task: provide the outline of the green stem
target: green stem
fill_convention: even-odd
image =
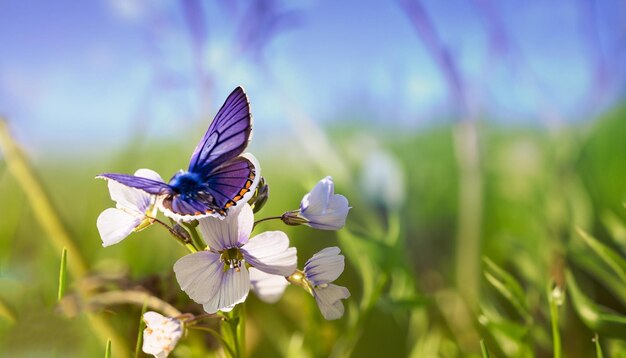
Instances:
[[[199,251],[198,247],[195,246],[193,242],[191,242],[186,238],[181,235],[177,232],[172,227],[158,219],[153,217],[149,218],[152,219],[157,223],[161,225],[166,228],[171,235],[182,245],[186,248],[192,253],[198,252]]]
[[[222,326],[222,333],[226,341],[235,353],[234,358],[240,358],[244,356],[245,328],[245,315],[244,304],[239,304],[231,312],[223,313],[226,318]]]
[[[596,357],[599,358],[603,358],[603,354],[600,342],[599,341],[599,337],[597,333],[595,333],[593,339],[595,344],[596,350]]]
[[[185,324],[194,325],[198,322],[204,319],[213,318],[220,318],[217,314],[213,314],[205,313],[203,314],[202,314],[195,316],[192,318],[185,320]]]
[[[58,288],[57,301],[60,302],[64,295],[65,291],[67,271],[67,250],[65,247],[62,252],[60,268],[59,273],[59,281]]]
[[[112,343],[110,339],[108,339],[106,344],[105,353],[104,357],[107,358],[111,358]]]
[[[188,230],[191,235],[194,246],[198,248],[198,251],[201,251],[205,249],[207,245],[204,242],[200,237],[196,229],[196,225],[194,225],[190,223],[184,223],[184,225]]]
[[[147,300],[143,303],[142,309],[139,318],[138,332],[137,335],[134,357],[137,358],[139,357],[142,346],[143,336],[142,332],[143,332],[144,327],[145,323],[143,319],[143,314],[147,311],[148,305]]]
[[[275,219],[282,220],[282,216],[272,216],[274,217],[269,217],[258,220],[254,222],[253,229],[260,223],[271,220],[277,220]]]
[[[237,340],[236,341],[238,345],[238,349],[242,357],[245,356],[245,336],[246,308],[244,304],[240,304],[239,315],[240,319],[236,331]]]
[[[490,355],[488,350],[484,342],[485,341],[481,339],[480,341],[480,345],[483,358],[490,358]]]
[[[558,306],[556,300],[553,295],[553,291],[549,286],[547,289],[548,298],[550,309],[551,324],[553,340],[553,358],[561,358],[562,356],[561,338],[560,337],[559,325]]]

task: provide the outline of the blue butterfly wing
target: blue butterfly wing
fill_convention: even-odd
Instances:
[[[204,136],[194,151],[191,158],[188,171],[200,174],[204,177],[226,162],[240,155],[246,149],[252,129],[252,117],[248,98],[242,87],[236,87],[228,97],[218,112]]]
[[[224,212],[229,208],[238,204],[248,201],[259,182],[260,178],[260,168],[255,157],[248,153],[242,156],[233,159],[215,169],[208,175],[206,192],[212,196],[215,204],[219,207],[218,212]]]
[[[169,196],[164,197],[161,205],[165,210],[167,216],[172,216],[176,219],[181,218],[191,218],[202,215],[203,216],[209,215],[219,211],[219,208],[214,205],[212,197],[207,193],[199,193],[194,197],[192,198],[179,195]]]
[[[191,195],[183,195],[177,194],[164,196],[161,205],[165,215],[176,220],[194,220],[201,217],[209,216],[226,217],[228,209],[248,201],[252,195],[260,179],[260,168],[256,159],[253,155],[246,153],[227,162],[211,171],[208,175],[203,189],[195,192]]]
[[[170,186],[166,183],[142,177],[124,174],[110,173],[105,173],[97,176],[97,178],[103,178],[113,180],[127,186],[139,189],[144,191],[150,194],[156,195],[173,194],[174,192]]]

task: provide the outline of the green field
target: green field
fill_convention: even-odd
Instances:
[[[291,286],[279,302],[269,306],[251,295],[245,303],[247,356],[336,357],[583,357],[626,357],[626,109],[619,107],[594,120],[558,126],[530,125],[501,125],[489,120],[476,122],[477,146],[475,162],[468,162],[462,144],[463,126],[441,124],[415,130],[397,132],[359,125],[323,128],[322,140],[312,137],[314,151],[305,149],[302,138],[292,138],[267,147],[272,138],[255,139],[250,150],[257,156],[270,189],[270,200],[256,217],[274,216],[298,207],[301,198],[320,179],[330,174],[335,180],[337,193],[347,196],[352,207],[345,229],[335,232],[287,226],[276,220],[261,224],[254,231],[284,230],[298,249],[299,267],[314,253],[327,246],[339,245],[346,257],[346,270],[337,282],[351,291],[343,319],[325,322],[309,294]],[[179,289],[171,267],[186,251],[157,224],[111,247],[103,248],[95,223],[100,211],[112,206],[105,182],[93,178],[101,172],[131,173],[141,167],[151,168],[166,177],[185,166],[198,135],[190,135],[193,140],[145,141],[91,158],[76,155],[69,159],[26,151],[24,157],[8,155],[4,137],[0,162],[0,357],[104,357],[107,338],[112,338],[113,356],[134,355],[142,304],[96,302],[102,293],[143,290],[175,306],[180,312],[202,313],[202,309]],[[190,331],[173,352],[174,357],[223,356],[220,341],[206,332]],[[57,299],[64,230],[76,247],[68,250],[67,286],[60,303]],[[24,158],[46,193],[39,193],[20,168]],[[207,320],[205,325],[219,331],[220,319]],[[86,272],[77,272],[76,259],[85,263]],[[44,205],[50,199],[52,212]]]

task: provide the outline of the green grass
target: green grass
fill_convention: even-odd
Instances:
[[[337,283],[351,290],[344,319],[327,323],[320,315],[311,296],[291,286],[278,304],[268,305],[251,296],[245,304],[247,352],[252,356],[377,356],[504,357],[557,356],[559,348],[563,357],[626,356],[626,281],[626,238],[626,140],[626,109],[618,107],[600,119],[555,129],[504,126],[480,122],[480,168],[483,180],[480,258],[482,273],[477,307],[469,304],[456,288],[457,225],[459,176],[451,127],[443,125],[412,132],[395,133],[357,126],[329,129],[329,142],[336,158],[331,167],[301,151],[297,141],[282,140],[290,149],[252,145],[270,188],[270,200],[256,218],[278,215],[287,210],[296,209],[302,196],[324,175],[336,176],[336,192],[348,196],[352,208],[346,228],[336,233],[319,231],[304,227],[286,227],[277,222],[261,223],[256,230],[284,230],[298,249],[299,266],[323,247],[339,245],[346,256],[346,270]],[[151,227],[110,248],[103,248],[94,223],[99,213],[112,204],[104,181],[92,179],[101,171],[131,172],[141,167],[152,168],[166,177],[183,167],[194,144],[173,141],[169,143],[146,143],[95,158],[70,160],[41,156],[35,171],[76,248],[68,252],[67,271],[71,273],[73,256],[78,254],[87,265],[89,277],[77,279],[63,273],[63,298],[59,304],[59,252],[50,245],[49,234],[39,223],[36,211],[4,161],[0,162],[0,195],[3,205],[0,233],[0,356],[101,356],[104,345],[89,327],[84,298],[76,293],[144,288],[184,312],[201,313],[201,309],[181,292],[173,276],[172,265],[186,251],[158,226]],[[391,154],[401,166],[404,179],[404,201],[400,207],[389,207],[379,193],[362,191],[360,182],[369,156],[367,149],[376,146]],[[141,305],[116,305],[95,310],[131,347],[136,343]],[[191,331],[179,344],[173,356],[185,357],[215,355],[220,342],[201,331]],[[557,305],[551,293],[554,286],[562,289],[563,295]],[[210,327],[219,332],[218,320]]]

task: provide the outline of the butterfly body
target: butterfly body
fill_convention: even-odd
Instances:
[[[194,198],[196,193],[205,189],[206,189],[207,185],[198,174],[191,172],[186,172],[180,171],[173,176],[168,184],[172,189],[176,193],[184,197]]]
[[[125,174],[104,173],[98,177],[114,180],[122,184],[139,189],[159,197],[160,207],[165,215],[176,220],[189,221],[205,216],[226,217],[228,209],[249,200],[257,186],[260,178],[260,169],[256,158],[249,153],[241,154],[247,146],[252,130],[252,118],[247,97],[242,88],[238,86],[228,97],[218,112],[206,133],[192,154],[188,171],[179,171],[166,183]]]

